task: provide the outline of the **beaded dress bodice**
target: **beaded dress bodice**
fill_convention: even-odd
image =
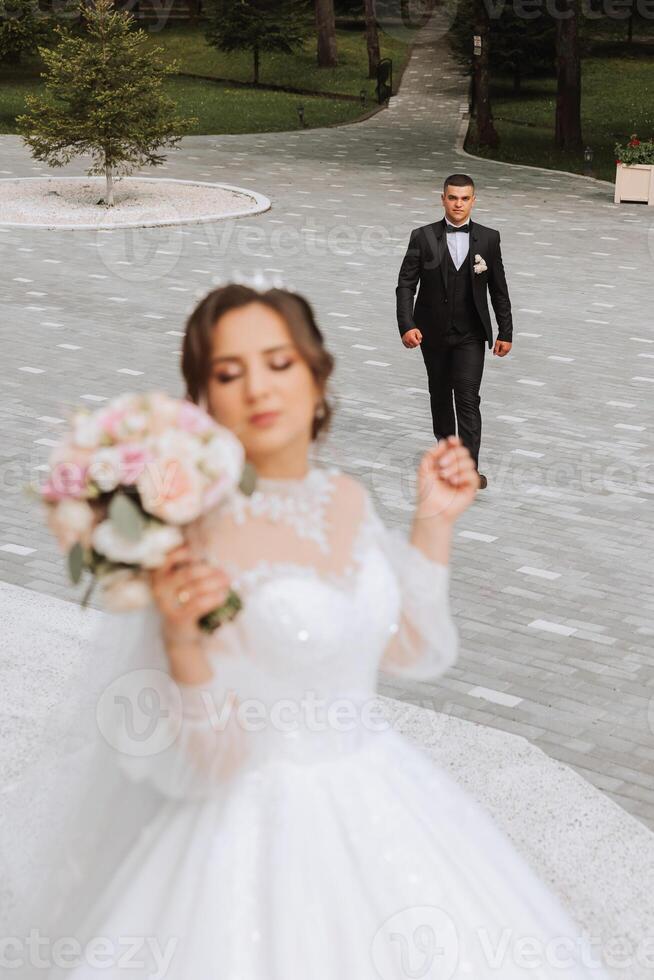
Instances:
[[[304,477],[291,479],[261,478],[250,497],[238,491],[229,502],[213,510],[190,529],[189,542],[197,557],[226,571],[243,604],[237,615],[202,640],[214,676],[204,684],[165,686],[159,697],[170,707],[170,725],[175,739],[167,750],[144,758],[125,757],[120,763],[136,778],[148,778],[170,796],[206,795],[224,784],[226,775],[260,763],[264,759],[293,758],[307,763],[357,748],[371,733],[365,715],[375,701],[378,670],[419,679],[433,679],[456,659],[459,639],[449,611],[448,568],[426,557],[399,528],[388,529],[381,520],[365,485],[336,468],[311,467]],[[350,721],[334,720],[341,704]]]
[[[198,526],[197,546],[205,559],[226,570],[244,605],[239,615],[206,641],[207,650],[220,664],[220,675],[244,693],[263,698],[297,695],[307,687],[325,696],[346,693],[370,694],[374,691],[377,667],[389,639],[397,632],[401,603],[400,591],[379,539],[379,522],[369,505],[369,495],[336,468],[323,469],[312,466],[305,477],[294,479],[260,478],[250,498],[238,492],[230,502]]]

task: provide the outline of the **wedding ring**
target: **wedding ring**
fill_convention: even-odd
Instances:
[[[185,589],[178,591],[177,598],[177,602],[180,607],[188,603],[191,597],[191,595],[189,591]]]

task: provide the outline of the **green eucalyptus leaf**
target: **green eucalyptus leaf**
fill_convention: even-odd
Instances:
[[[81,543],[77,542],[70,550],[68,554],[68,568],[71,580],[74,584],[78,584],[81,578],[84,565],[84,552]]]
[[[137,542],[141,539],[146,525],[146,520],[137,505],[129,497],[120,493],[113,496],[109,505],[108,514],[118,533],[127,540]]]
[[[250,496],[256,487],[257,477],[256,471],[254,467],[251,463],[246,461],[244,465],[239,488],[244,495]]]

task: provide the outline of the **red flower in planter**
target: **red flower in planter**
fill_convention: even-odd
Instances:
[[[639,146],[641,141],[637,139],[632,139],[629,143],[628,145],[633,147],[638,146]]]

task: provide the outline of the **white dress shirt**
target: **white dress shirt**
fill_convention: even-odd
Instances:
[[[447,243],[453,261],[458,271],[468,255],[470,243],[470,234],[465,232],[461,233],[452,233],[446,231]],[[452,227],[456,227],[450,222],[446,220],[446,225]],[[464,223],[461,227],[468,227],[469,221]]]

